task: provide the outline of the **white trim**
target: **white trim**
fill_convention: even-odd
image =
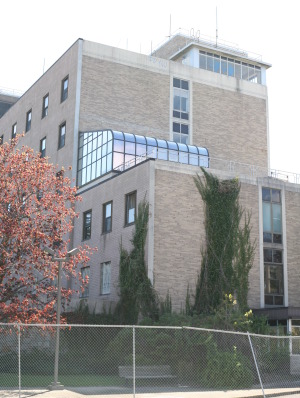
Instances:
[[[78,52],[77,65],[76,88],[75,106],[74,119],[73,149],[72,172],[72,185],[76,185],[77,177],[77,167],[78,145],[79,124],[80,106],[81,88],[82,66],[83,41],[83,40],[79,38],[78,43]]]
[[[285,200],[285,191],[283,187],[281,190],[281,196],[282,216],[282,234],[283,254],[283,269],[284,289],[284,307],[288,307],[289,303],[288,296],[288,275],[287,268],[288,270],[287,261],[287,251],[286,230],[286,221]]]
[[[149,211],[148,234],[148,262],[147,260],[148,266],[148,276],[153,286],[154,282],[154,232],[155,234],[154,227],[154,222],[155,200],[155,162],[151,161],[150,163],[149,172]]]
[[[260,308],[265,308],[264,291],[264,255],[263,248],[264,250],[263,241],[263,220],[262,199],[262,185],[260,182],[258,185],[259,208],[259,261],[260,289]]]

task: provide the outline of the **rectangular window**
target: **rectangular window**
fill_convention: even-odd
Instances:
[[[135,222],[136,212],[136,191],[126,195],[125,199],[126,201],[126,206],[125,221],[125,225],[129,225],[134,223]]]
[[[43,118],[48,115],[48,111],[49,99],[49,94],[47,94],[43,99],[42,115],[42,119]]]
[[[100,293],[101,295],[105,295],[110,293],[110,289],[111,269],[111,262],[105,262],[100,265]]]
[[[24,131],[28,132],[31,128],[32,112],[32,110],[29,110],[26,115],[26,130]]]
[[[108,233],[112,231],[112,201],[103,205],[103,227],[102,229],[103,233]]]
[[[80,297],[84,298],[89,296],[89,284],[90,272],[90,268],[89,266],[87,267],[82,267],[81,270],[81,275],[83,283],[82,290],[80,296]]]
[[[86,211],[83,215],[83,240],[87,240],[91,238],[91,227],[92,211],[90,210],[88,211]]]
[[[65,101],[68,97],[68,84],[69,78],[68,76],[62,80],[61,89],[61,102]]]
[[[282,250],[275,249],[269,248],[264,248],[264,273],[265,295],[265,305],[279,306],[283,305],[284,290],[283,281],[283,254]]]
[[[173,134],[173,139],[174,141],[187,144],[189,140],[188,138],[189,130],[188,122],[189,118],[189,82],[187,81],[176,78],[173,78]],[[185,120],[185,124],[180,123],[178,119]],[[182,136],[182,134],[187,134],[187,136]]]
[[[11,137],[13,140],[16,136],[17,132],[17,123],[15,123],[12,127],[12,132]]]
[[[59,149],[65,146],[65,142],[66,128],[66,124],[65,122],[59,126],[59,136],[58,149]]]
[[[282,244],[282,221],[281,194],[280,190],[268,188],[262,188],[263,212],[263,241],[266,242],[273,243]]]
[[[41,158],[44,158],[46,155],[46,137],[44,137],[44,138],[40,140],[40,150]]]
[[[0,138],[0,145],[2,145],[3,144],[4,136],[5,135],[1,135]]]

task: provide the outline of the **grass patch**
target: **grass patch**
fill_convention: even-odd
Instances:
[[[105,386],[125,386],[125,380],[118,376],[76,375],[63,375],[58,377],[59,382],[68,387],[72,387]],[[35,375],[22,375],[21,380],[21,384],[22,388],[27,387],[40,387],[47,388],[53,380],[53,376]],[[18,388],[19,383],[17,374],[5,373],[0,373],[0,387],[13,387]]]

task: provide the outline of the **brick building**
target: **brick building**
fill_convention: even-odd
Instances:
[[[0,134],[6,141],[17,132],[25,131],[24,143],[39,151],[60,167],[73,166],[69,176],[77,183],[83,201],[76,206],[79,213],[72,237],[72,247],[80,245],[85,241],[99,249],[82,273],[91,277],[82,298],[74,298],[73,305],[83,298],[96,312],[114,305],[118,298],[119,243],[129,249],[137,205],[145,196],[150,205],[150,217],[146,248],[146,260],[149,276],[162,299],[169,292],[175,310],[179,311],[184,305],[188,285],[193,292],[200,267],[200,253],[205,237],[203,204],[193,180],[200,166],[209,167],[212,173],[223,179],[238,177],[241,183],[240,203],[252,212],[252,239],[257,241],[254,264],[250,274],[250,287],[248,301],[251,308],[264,312],[276,323],[300,319],[300,299],[297,288],[300,283],[299,258],[300,250],[297,240],[300,230],[300,222],[297,217],[300,205],[300,187],[297,174],[278,175],[269,166],[267,70],[271,65],[243,51],[203,41],[199,38],[175,35],[149,56],[78,39],[0,119]]]

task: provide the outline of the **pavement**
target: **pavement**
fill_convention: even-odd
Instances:
[[[109,389],[93,387],[87,387],[83,388],[75,388],[52,391],[41,389],[35,389],[21,390],[20,396],[18,390],[0,390],[0,398],[28,398],[32,397],[39,398],[82,398],[86,397],[91,398],[133,398],[133,393],[125,394],[119,391],[113,391],[110,387]],[[249,390],[213,391],[166,392],[144,392],[142,393],[136,392],[135,398],[254,398],[263,397],[262,389],[251,389]],[[300,398],[300,387],[298,388],[269,388],[264,390],[265,397]]]

